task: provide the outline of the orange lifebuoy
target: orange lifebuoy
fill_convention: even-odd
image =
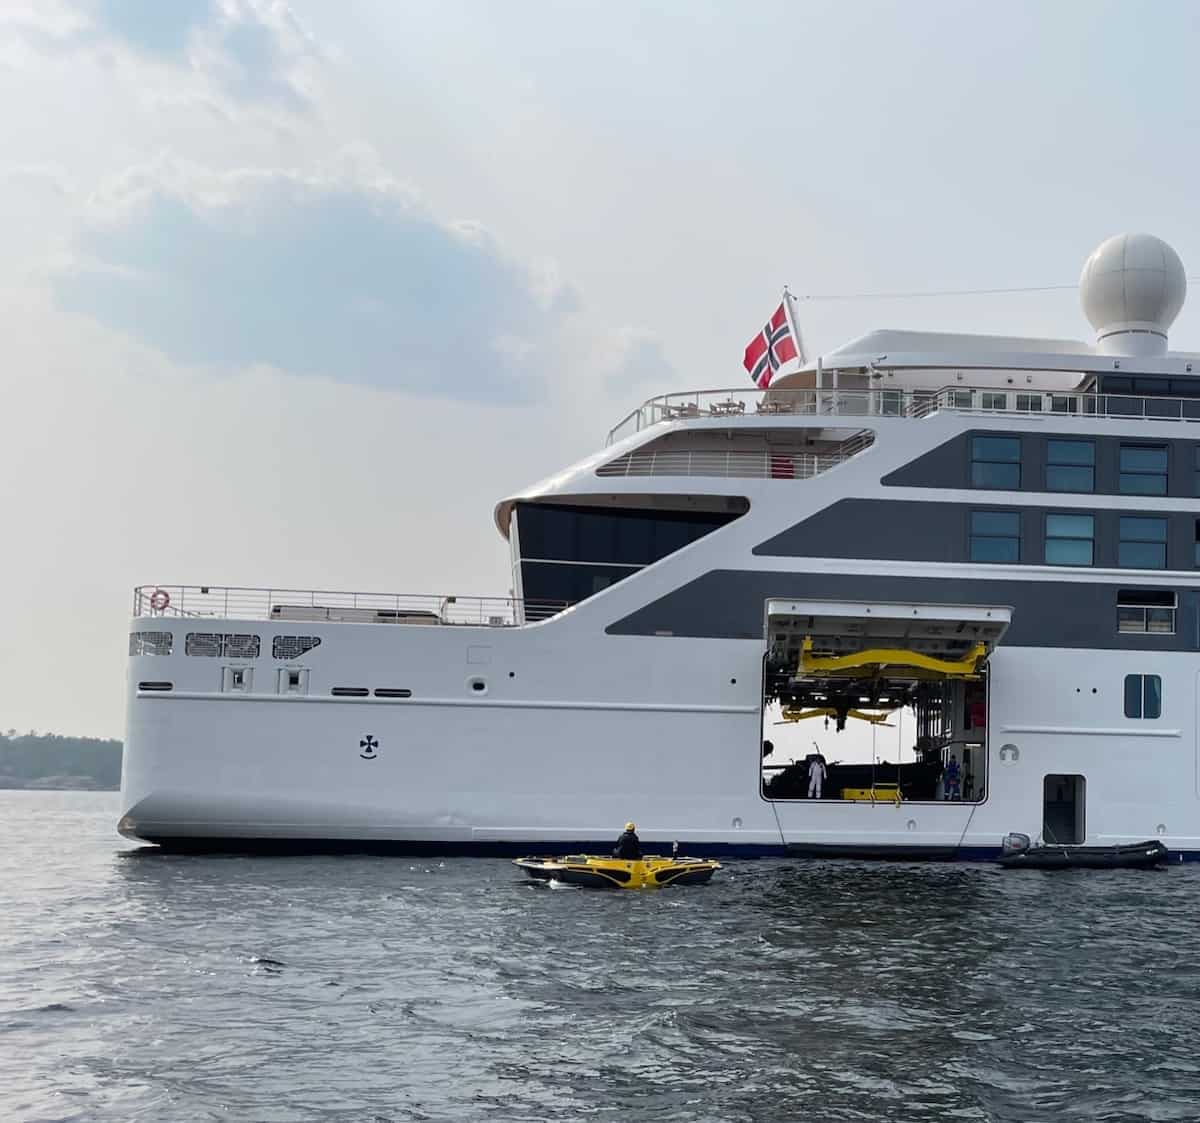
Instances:
[[[163,611],[170,605],[170,597],[167,591],[158,587],[151,594],[149,600],[150,607],[156,611]]]

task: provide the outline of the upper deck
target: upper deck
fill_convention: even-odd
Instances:
[[[922,418],[944,410],[962,413],[1036,415],[1106,419],[1200,422],[1200,378],[1190,396],[1150,393],[1159,384],[1183,381],[1140,375],[1129,376],[1127,393],[1040,388],[1032,383],[995,386],[955,384],[936,388],[893,386],[865,389],[835,387],[758,390],[741,388],[686,391],[652,397],[619,421],[607,434],[606,447],[665,422],[716,422],[722,427],[753,422],[780,424],[791,418],[829,417],[862,419],[872,417]]]

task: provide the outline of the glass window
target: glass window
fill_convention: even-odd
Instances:
[[[1045,558],[1046,564],[1082,566],[1092,565],[1094,556],[1094,516],[1087,514],[1046,514]]]
[[[1121,516],[1119,522],[1118,565],[1127,568],[1162,569],[1166,567],[1167,531],[1167,519],[1158,517]]]
[[[984,511],[973,511],[970,516],[969,555],[971,561],[1009,563],[1015,563],[1020,561],[1020,517],[1018,512]]]
[[[971,451],[972,460],[971,479],[972,486],[1002,490],[1016,490],[1020,488],[1021,458],[1021,443],[1018,437],[976,436],[972,438]]]
[[[1200,496],[1200,445],[1195,447],[1194,458],[1194,469],[1193,492],[1194,495]]]
[[[1118,631],[1124,633],[1163,634],[1174,634],[1177,601],[1174,591],[1157,589],[1142,590],[1121,588],[1118,592]]]
[[[520,503],[517,508],[518,537],[522,559],[568,562],[585,562],[635,566],[650,564],[722,526],[737,516],[728,512],[656,511]]]
[[[1162,694],[1161,689],[1161,678],[1157,675],[1148,675],[1133,674],[1125,676],[1124,684],[1124,713],[1127,718],[1140,719],[1158,719],[1161,715]]]
[[[1019,411],[1032,412],[1040,412],[1042,408],[1042,395],[1039,393],[1018,393],[1016,396],[1016,408]]]
[[[1167,491],[1167,449],[1163,446],[1122,445],[1119,450],[1119,489],[1122,493],[1148,495],[1165,495]]]
[[[1194,565],[1200,568],[1200,519],[1195,521],[1194,548]]]
[[[1074,395],[1051,395],[1051,411],[1057,413],[1079,413],[1079,398]]]
[[[968,409],[972,408],[973,402],[973,392],[970,390],[952,390],[949,396],[951,407],[959,409]]]
[[[1000,410],[1006,409],[1006,392],[981,392],[981,404],[983,409]]]
[[[1090,492],[1094,490],[1095,444],[1089,440],[1050,439],[1047,443],[1046,488],[1052,491],[1079,492]]]

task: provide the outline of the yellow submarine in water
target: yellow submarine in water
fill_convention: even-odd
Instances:
[[[588,855],[568,855],[560,857],[526,857],[515,859],[513,863],[535,880],[552,881],[589,888],[640,890],[661,888],[672,885],[690,885],[707,883],[721,864],[713,860],[684,857],[645,857],[641,859],[626,859]]]

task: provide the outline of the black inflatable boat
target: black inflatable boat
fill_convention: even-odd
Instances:
[[[1026,836],[1018,836],[1024,843],[1014,840],[1015,846],[1006,838],[1004,855],[996,861],[1007,869],[1068,869],[1075,868],[1098,869],[1135,869],[1152,868],[1167,863],[1169,855],[1167,848],[1158,840],[1114,846],[1051,845],[1031,846]]]

